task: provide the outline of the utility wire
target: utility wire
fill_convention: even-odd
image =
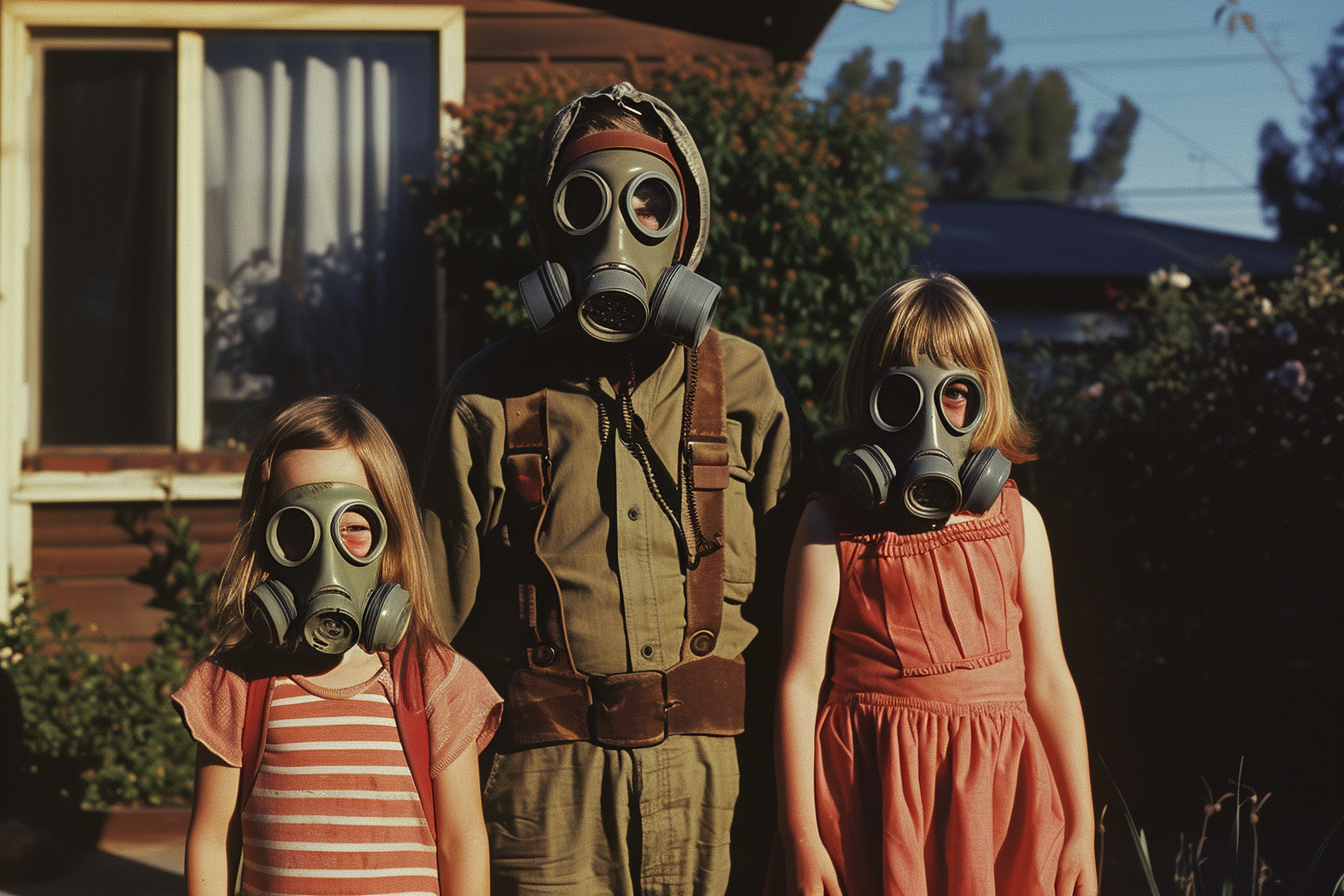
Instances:
[[[1240,184],[1253,188],[1247,177],[1215,153],[1158,116],[1141,108],[1141,120],[1150,120],[1161,129],[1173,136],[1190,148],[1195,150],[1229,174]],[[1112,101],[1118,101],[1120,95],[1109,86],[1084,71],[1075,68],[1061,67],[1064,71],[1109,97]]]

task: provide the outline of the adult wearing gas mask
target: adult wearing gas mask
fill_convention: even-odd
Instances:
[[[506,695],[506,708],[484,794],[495,893],[723,893],[727,884],[729,830],[739,785],[734,739],[744,725],[744,649],[756,631],[740,612],[754,585],[757,525],[779,502],[790,475],[790,434],[785,402],[759,348],[709,328],[720,287],[693,272],[704,250],[711,198],[702,161],[687,128],[666,104],[623,83],[577,99],[558,113],[543,135],[529,204],[544,263],[519,284],[534,329],[513,334],[465,362],[442,399],[429,446],[423,495],[432,552],[441,547],[441,625]]]

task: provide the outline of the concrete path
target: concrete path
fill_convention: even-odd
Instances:
[[[30,881],[12,881],[0,883],[0,896],[183,896],[186,890],[183,868],[186,833],[190,809],[121,809],[108,812],[96,849],[82,853],[68,870],[54,877]]]

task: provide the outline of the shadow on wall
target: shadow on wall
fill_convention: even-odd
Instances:
[[[184,876],[100,850],[83,853],[72,866],[58,876],[37,880],[13,882],[0,882],[0,896],[130,896],[180,896],[186,889]]]
[[[64,826],[36,825],[10,818],[0,823],[0,896],[178,896],[186,890],[183,870],[189,807],[116,809],[109,812],[73,812]],[[30,859],[21,866],[8,861],[14,847],[23,848],[16,853]]]

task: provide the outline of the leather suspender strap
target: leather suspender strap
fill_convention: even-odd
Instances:
[[[562,659],[558,668],[578,674],[569,655],[567,633],[564,629],[562,596],[550,570],[540,556],[538,541],[550,494],[550,462],[548,446],[547,393],[544,389],[530,395],[505,397],[506,441],[503,462],[506,487],[504,517],[511,543],[517,546],[527,545],[527,550],[515,550],[509,557],[520,565],[517,571],[520,620],[528,639],[527,649],[530,668],[549,668]]]
[[[526,636],[527,667],[515,670],[508,682],[505,707],[501,728],[502,740],[518,745],[588,739],[587,713],[590,702],[586,676],[578,673],[570,655],[558,584],[539,553],[538,540],[550,493],[547,411],[547,394],[545,389],[529,395],[504,398],[506,433],[504,458],[505,492],[504,522],[509,527],[509,540],[515,547],[508,559],[517,565],[519,621]]]
[[[516,489],[515,494],[529,510],[542,510],[549,495],[549,470],[548,437],[546,419],[546,391],[542,390],[531,395],[505,398],[506,428],[506,447],[504,462],[509,485]]]
[[[679,662],[669,670],[587,676],[577,670],[570,652],[564,624],[563,599],[553,575],[539,555],[537,541],[549,497],[550,473],[545,419],[546,391],[505,399],[506,434],[504,464],[506,496],[505,518],[519,565],[519,611],[526,636],[528,665],[511,675],[501,734],[506,744],[515,747],[583,740],[614,748],[652,746],[673,734],[738,734],[743,728],[746,671],[741,659],[712,656],[722,619],[724,557],[722,549],[724,509],[723,495],[729,480],[721,349],[716,332],[710,331],[698,352],[688,351],[683,460],[683,487],[693,498],[686,503],[698,541],[686,578],[687,620]],[[523,552],[530,541],[530,557]]]
[[[729,481],[722,355],[717,332],[709,330],[699,350],[693,349],[687,352],[688,375],[685,401],[689,404],[690,427],[682,450],[687,470],[683,487],[691,493],[690,507],[694,515],[691,528],[696,541],[693,565],[686,572],[687,621],[681,652],[682,662],[712,654],[716,644],[722,619],[724,564],[723,538],[724,518],[724,493]]]

